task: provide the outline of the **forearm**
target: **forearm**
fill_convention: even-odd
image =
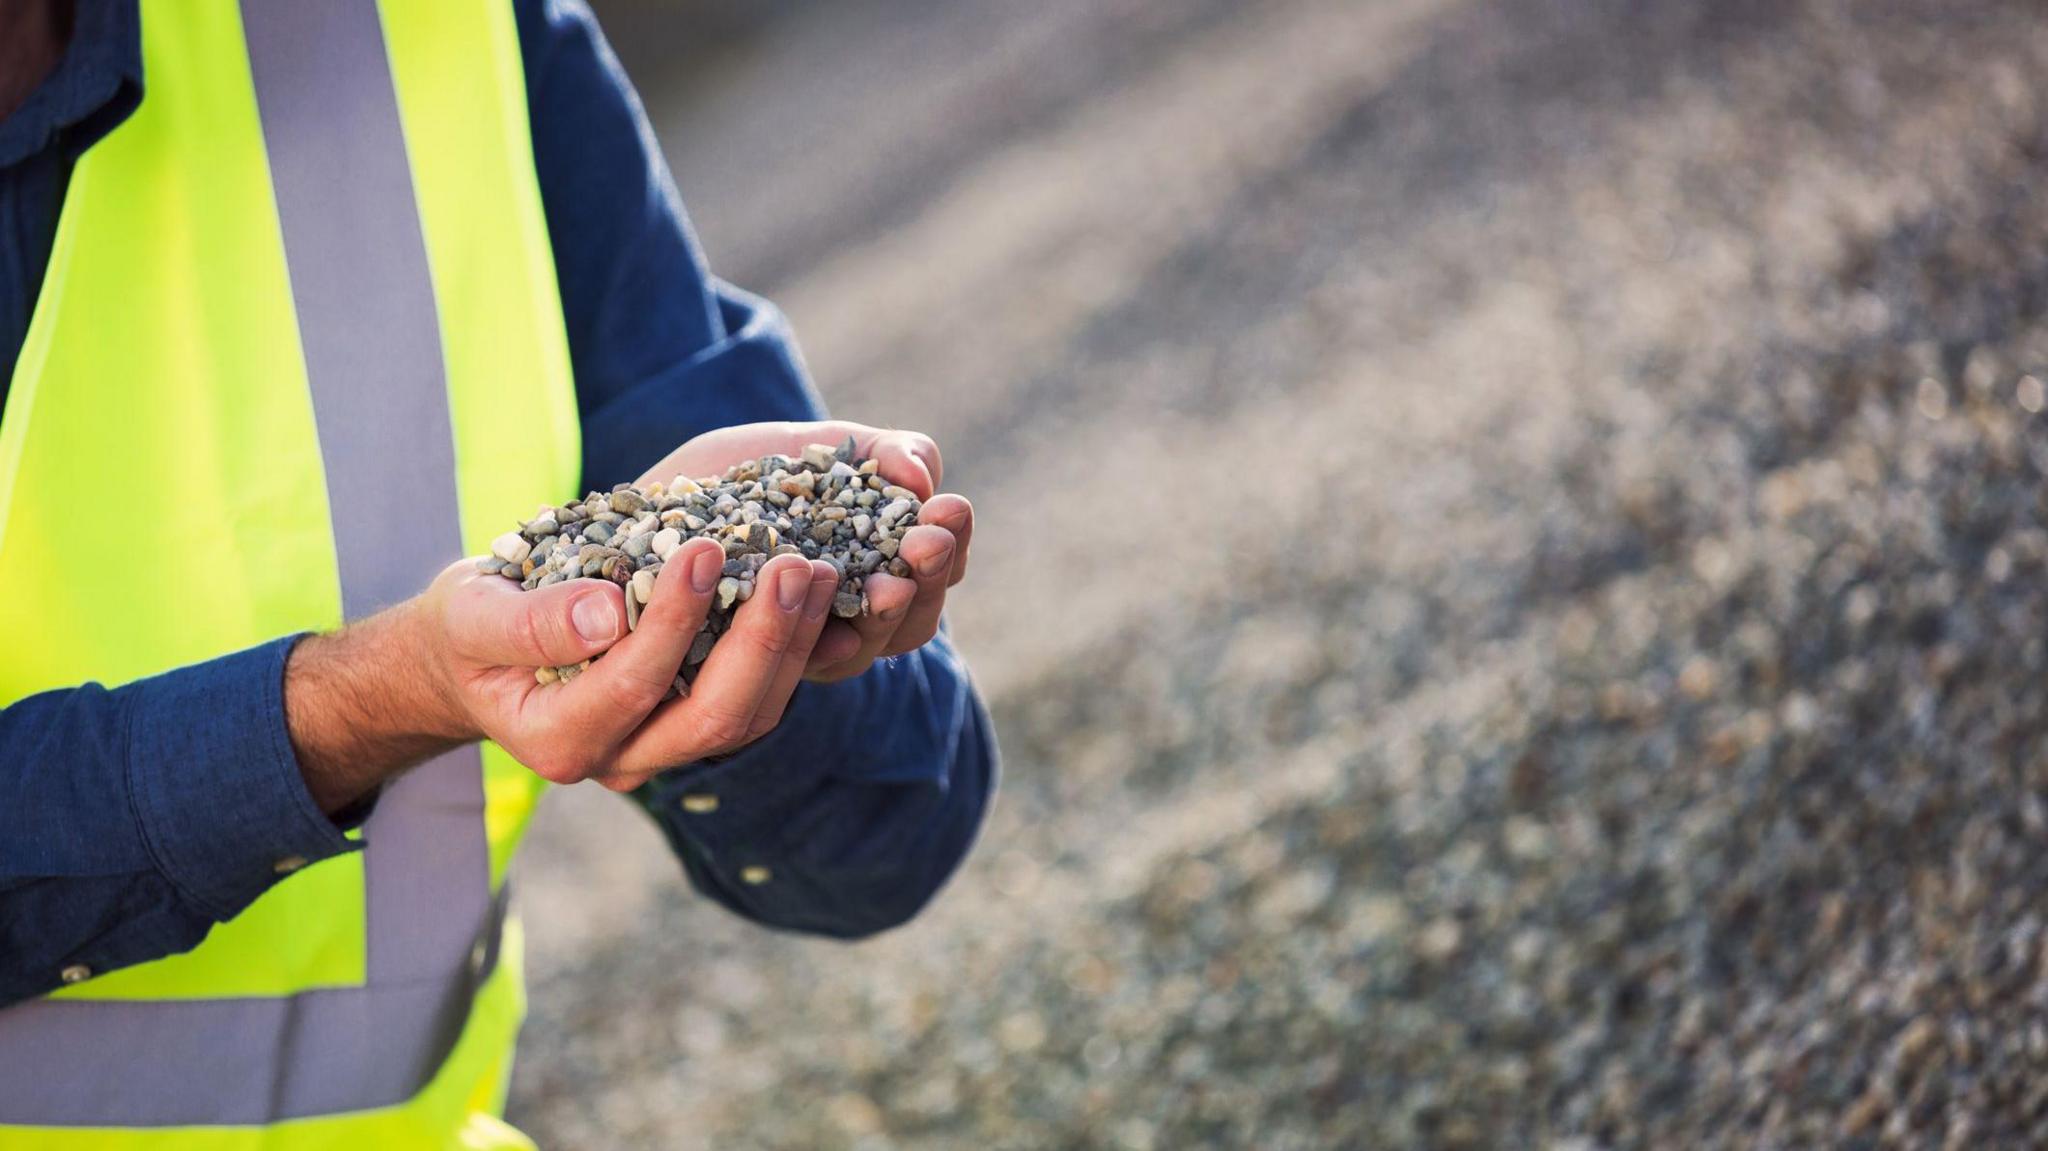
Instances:
[[[285,670],[284,701],[287,729],[308,792],[323,811],[332,815],[355,804],[394,776],[444,751],[479,737],[452,698],[437,656],[423,638],[427,627],[418,604],[410,601],[334,633],[308,637],[295,648]]]

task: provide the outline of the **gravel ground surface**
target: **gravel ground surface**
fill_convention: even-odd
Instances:
[[[1008,777],[977,856],[920,922],[856,948],[761,933],[691,896],[638,814],[594,788],[554,795],[521,867],[535,988],[512,1112],[545,1146],[654,1148],[2019,1147],[2048,1145],[2048,504],[2048,95],[2048,27],[2029,3],[1466,1],[861,3],[761,30],[711,85],[647,86],[714,261],[785,302],[837,411],[931,431],[982,518],[954,622],[998,714]],[[1043,526],[1076,500],[1117,504],[1125,526],[1067,539]]]

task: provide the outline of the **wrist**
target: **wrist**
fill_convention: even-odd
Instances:
[[[438,610],[429,593],[411,599],[378,617],[389,625],[388,633],[380,638],[391,648],[386,658],[391,667],[406,669],[403,678],[412,684],[418,696],[409,718],[417,735],[460,743],[474,742],[486,736],[463,700],[456,669],[443,640]]]
[[[452,703],[453,692],[422,631],[431,623],[412,601],[334,633],[309,636],[295,647],[286,664],[284,697],[287,729],[309,793],[330,816],[376,790],[383,782],[438,753],[474,739],[466,713]]]

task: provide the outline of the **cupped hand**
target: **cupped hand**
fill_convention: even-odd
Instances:
[[[640,479],[668,481],[680,473],[695,478],[718,475],[737,463],[775,453],[795,457],[811,443],[839,444],[852,437],[856,456],[876,459],[880,476],[911,491],[922,501],[918,525],[904,536],[898,555],[913,569],[909,579],[878,572],[864,578],[869,613],[851,620],[829,619],[808,655],[802,678],[828,682],[860,674],[877,659],[915,650],[935,636],[949,588],[964,579],[973,529],[973,508],[962,496],[936,493],[944,474],[937,443],[921,433],[878,428],[845,421],[756,423],[722,429],[694,438],[644,473]]]
[[[707,619],[725,556],[717,543],[700,538],[677,550],[663,567],[635,629],[626,631],[622,590],[607,580],[572,580],[529,592],[464,560],[446,569],[412,607],[424,619],[422,660],[433,666],[450,732],[491,738],[542,778],[565,784],[593,778],[612,790],[628,791],[667,767],[732,752],[775,726],[822,633],[838,577],[831,565],[794,556],[777,557],[762,568],[754,597],[740,607],[685,697],[667,698],[692,641]],[[575,664],[595,659],[583,673],[563,682],[538,683],[534,669]]]

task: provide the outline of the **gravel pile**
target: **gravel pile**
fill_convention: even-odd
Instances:
[[[720,477],[677,476],[672,480],[618,485],[609,493],[593,492],[577,503],[541,509],[533,520],[493,541],[490,556],[478,560],[479,570],[500,574],[530,590],[577,578],[608,579],[624,590],[628,629],[635,628],[664,562],[690,538],[712,538],[721,544],[727,560],[706,623],[689,650],[673,690],[685,693],[739,605],[752,597],[760,568],[777,555],[798,555],[831,563],[842,575],[831,609],[840,618],[856,618],[869,610],[863,580],[877,571],[908,578],[912,569],[896,554],[903,536],[916,524],[922,502],[909,490],[886,483],[875,460],[855,458],[856,442],[850,437],[841,445],[811,444],[798,459],[776,454],[737,464]],[[536,678],[544,684],[573,678],[589,665],[537,669]]]
[[[859,347],[818,363],[838,406],[926,427],[987,525],[952,619],[992,698],[1005,753],[1005,788],[975,857],[917,924],[852,949],[755,931],[677,888],[661,843],[621,862],[637,827],[583,845],[613,798],[599,793],[538,832],[526,891],[538,978],[513,1113],[548,1146],[951,1151],[1395,1148],[2024,1148],[2048,1146],[2048,189],[2048,29],[2018,0],[1692,4],[1681,0],[1507,0],[1411,5],[1305,0],[1233,9],[1104,88],[899,233],[878,232],[806,298]],[[1323,116],[1292,82],[1400,40],[1363,22],[1421,10],[1427,32],[1389,73],[1330,80],[1346,106]],[[858,297],[924,253],[942,253],[951,314]],[[1264,87],[1187,136],[1154,129],[1248,72]],[[1198,163],[1293,133],[1300,146],[1270,169]],[[1159,195],[1081,200],[1142,165]],[[1131,0],[1155,30],[1177,28],[1172,0]],[[598,891],[618,914],[608,928],[573,919]],[[1115,526],[1061,533],[1080,508]]]

